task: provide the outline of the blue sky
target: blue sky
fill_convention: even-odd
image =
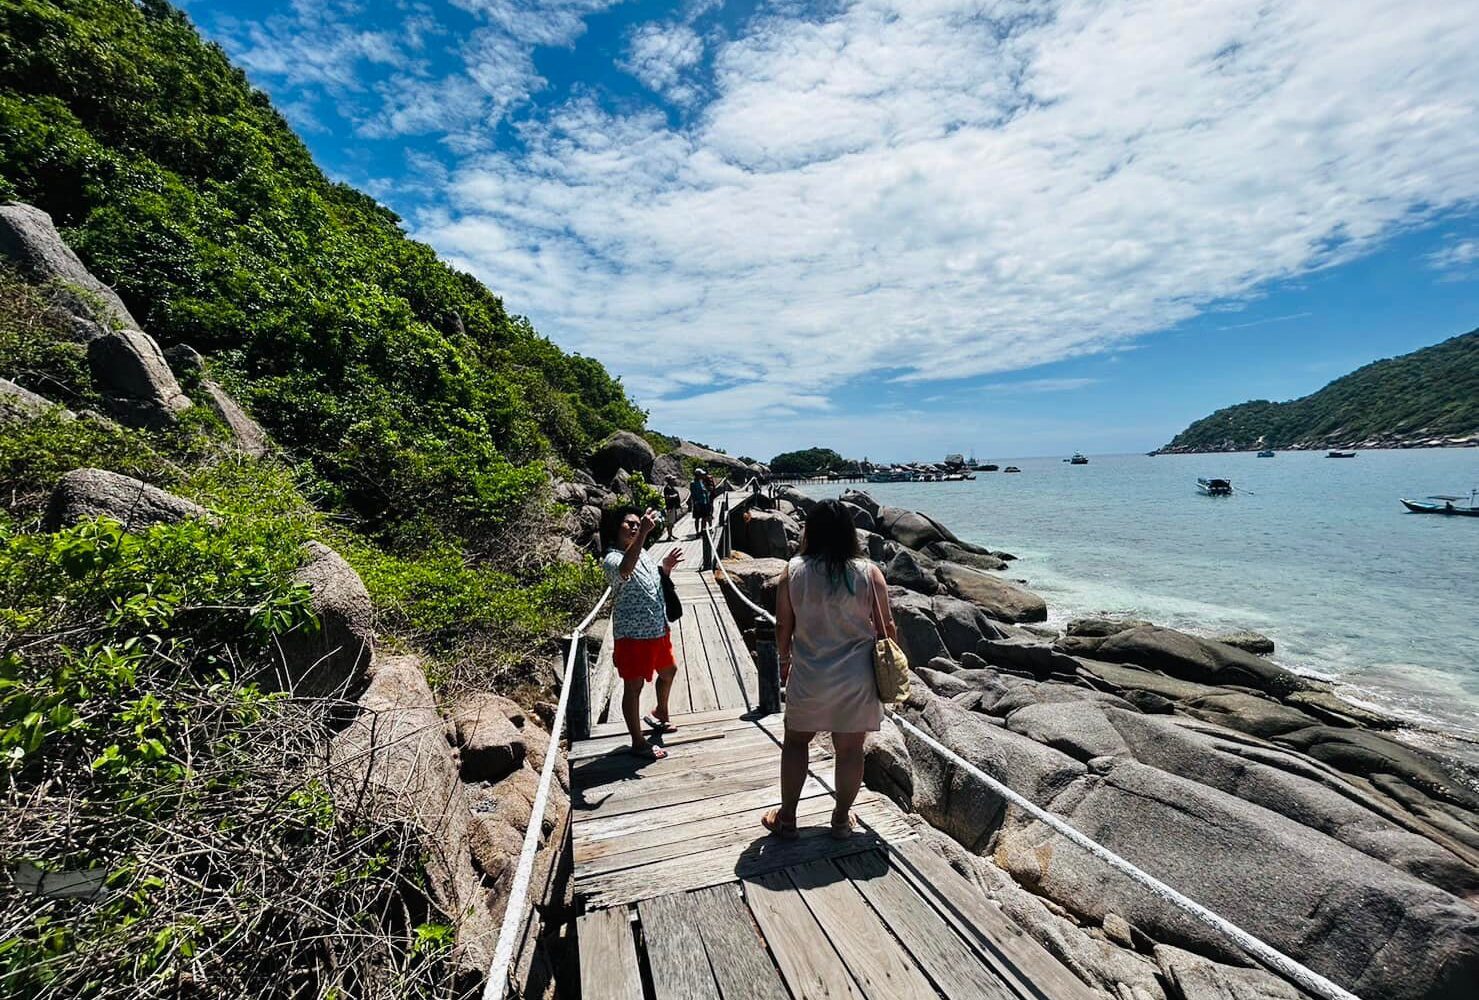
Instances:
[[[330,175],[366,190],[403,217],[408,231],[483,280],[560,345],[599,358],[620,375],[659,428],[760,457],[816,443],[880,460],[975,450],[979,457],[1148,450],[1212,409],[1251,398],[1290,399],[1374,359],[1407,352],[1479,326],[1479,40],[1479,21],[1448,0],[949,0],[616,2],[612,0],[190,0],[189,15],[273,97]]]

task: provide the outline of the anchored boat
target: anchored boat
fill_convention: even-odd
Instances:
[[[1266,449],[1258,452],[1257,455],[1258,458],[1272,458],[1276,456],[1276,453],[1272,450]]]
[[[1357,453],[1354,451],[1345,452],[1339,451],[1331,451],[1327,453],[1327,458],[1355,458]]]
[[[1479,496],[1479,490],[1474,490],[1467,498],[1459,496],[1439,495],[1430,496],[1424,501],[1416,501],[1400,498],[1400,502],[1410,511],[1416,513],[1430,513],[1446,515],[1479,517],[1479,504],[1476,504],[1476,496]],[[1460,503],[1466,499],[1468,503]]]
[[[1081,453],[1076,452],[1071,458],[1063,460],[1073,465],[1086,465],[1089,461],[1087,457]]]
[[[1230,496],[1234,491],[1230,480],[1221,478],[1208,478],[1198,477],[1197,482],[1197,488],[1203,495],[1212,496]]]

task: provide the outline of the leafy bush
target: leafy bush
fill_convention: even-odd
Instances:
[[[0,264],[0,375],[52,400],[75,409],[98,405],[98,396],[91,383],[84,345],[72,341],[70,318],[50,302],[42,290],[28,283],[12,268]]]
[[[89,417],[69,418],[58,408],[36,418],[7,425],[0,435],[0,492],[8,499],[10,511],[25,517],[39,514],[56,483],[64,474],[80,467],[98,467],[128,475],[156,485],[166,486],[179,479],[180,468],[157,450],[146,433]]]

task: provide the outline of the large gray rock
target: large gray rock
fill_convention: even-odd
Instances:
[[[886,565],[882,566],[885,578],[889,584],[927,595],[933,595],[939,592],[941,588],[935,574],[936,563],[928,557],[909,549],[900,549]]]
[[[462,779],[472,781],[499,781],[521,768],[527,756],[527,745],[522,727],[525,721],[524,713],[516,704],[498,695],[480,692],[466,695],[457,701],[450,713],[460,753],[460,770]]]
[[[974,603],[992,617],[1007,622],[1021,622],[1044,621],[1047,617],[1046,602],[1040,596],[994,576],[952,563],[939,563],[937,576],[944,588],[952,595]]]
[[[1452,774],[1434,758],[1416,749],[1379,734],[1362,730],[1320,726],[1313,727],[1280,735],[1275,742],[1293,747],[1340,770],[1363,777],[1379,774],[1393,775],[1428,795],[1472,811],[1479,810],[1479,794]]]
[[[1066,626],[1066,634],[1070,636],[1081,636],[1095,638],[1107,637],[1140,626],[1149,626],[1151,622],[1135,619],[1116,619],[1097,617],[1071,619]]]
[[[198,394],[209,408],[219,416],[230,433],[237,450],[254,458],[264,457],[268,452],[269,440],[264,430],[236,401],[223,387],[209,377],[203,356],[187,345],[178,345],[163,353],[172,371],[193,385],[198,385]]]
[[[7,379],[0,378],[0,424],[31,419],[55,408],[67,419],[73,419],[74,415],[69,411],[54,404],[43,397]]]
[[[876,519],[880,510],[880,505],[868,492],[852,489],[847,489],[839,496],[839,500],[863,509],[872,517]]]
[[[933,542],[944,541],[958,541],[950,531],[926,514],[888,506],[880,506],[876,516],[878,531],[886,537],[912,549],[919,550]]]
[[[1258,655],[1271,655],[1275,650],[1275,645],[1272,639],[1256,631],[1244,629],[1236,631],[1223,633],[1211,637],[1211,641],[1231,646]]]
[[[135,426],[159,428],[170,425],[179,414],[190,407],[191,401],[184,394],[156,342],[148,335],[136,330],[122,330],[108,333],[88,343],[88,360],[93,379],[103,394],[109,410],[121,422]]]
[[[887,561],[885,550],[886,540],[874,532],[858,529],[857,533],[860,549],[864,555],[873,561],[882,564]]]
[[[120,522],[128,531],[159,523],[173,524],[191,518],[209,518],[209,513],[199,505],[133,478],[109,471],[89,468],[70,471],[59,481],[50,498],[44,522],[47,529],[53,531],[72,526],[83,520],[105,516]]]
[[[1215,730],[1198,731],[1167,717],[1150,717],[1101,705],[1097,706],[1131,756],[1148,765],[1191,779],[1277,813],[1440,888],[1471,898],[1479,889],[1479,868],[1440,844],[1413,831],[1414,823],[1399,824],[1389,805],[1362,793],[1312,762],[1285,751],[1258,751]],[[1061,728],[1056,737],[1065,738]]]
[[[975,648],[975,653],[989,664],[1029,671],[1040,678],[1056,674],[1072,676],[1078,672],[1078,660],[1058,651],[1050,644],[1017,638],[995,640],[988,638]]]
[[[972,603],[942,594],[932,596],[929,607],[939,635],[952,658],[958,659],[974,651],[983,640],[994,638],[1000,634],[992,620],[979,608]]]
[[[1470,995],[1479,973],[1479,912],[1444,891],[1413,878],[1300,823],[1197,782],[1124,758],[1097,758],[1090,772],[1051,800],[1052,810],[1104,846],[1358,995],[1401,1000],[1453,1000]],[[1233,959],[1230,947],[1198,923],[1127,878],[1107,871],[1104,863],[1035,822],[1010,825],[994,843],[995,859],[1021,882],[1091,922],[1102,922],[1108,913],[1118,914],[1159,942]],[[923,768],[915,753],[916,784]]]
[[[1303,712],[1270,698],[1239,691],[1229,691],[1194,699],[1185,705],[1184,710],[1193,716],[1262,738],[1271,738],[1318,724],[1318,720]]]
[[[941,637],[935,621],[932,602],[928,596],[892,587],[889,590],[890,607],[897,629],[897,640],[911,665],[923,665],[940,656],[948,656],[948,650]]]
[[[856,528],[871,531],[875,526],[874,516],[865,509],[854,504],[843,502],[839,506],[846,512],[853,522]]]
[[[598,444],[587,463],[593,475],[599,482],[609,482],[620,469],[630,473],[639,473],[650,479],[656,455],[651,445],[637,434],[627,431],[617,431]]]
[[[790,517],[778,511],[748,510],[741,515],[743,522],[743,531],[734,533],[734,546],[758,558],[789,558],[800,535],[800,526]]]
[[[772,614],[776,613],[776,596],[780,575],[786,569],[787,560],[779,558],[727,559],[723,564],[723,572],[749,600],[762,607]]]
[[[945,541],[938,541],[926,545],[921,551],[935,560],[952,562],[975,569],[985,571],[998,571],[1006,568],[1007,562],[996,555],[988,552],[975,551],[960,543]]]
[[[1027,737],[1009,731],[945,699],[931,696],[915,724],[962,758],[1036,803],[1047,804],[1085,772],[1084,765]],[[905,730],[905,739],[914,769],[914,808],[933,825],[977,853],[984,849],[1002,823],[1006,802],[973,776]]]
[[[1156,944],[1152,952],[1169,987],[1171,1000],[1304,1000],[1305,994],[1282,980],[1259,969],[1225,965],[1173,946]]]
[[[903,808],[910,810],[914,792],[912,760],[902,734],[891,719],[885,718],[879,731],[868,735],[864,751],[864,780],[868,787],[886,795]]]
[[[418,660],[410,656],[383,656],[370,668],[367,687],[358,702],[359,714],[330,744],[330,785],[339,808],[359,825],[402,827],[418,840],[422,852],[426,889],[436,909],[456,926],[456,946],[452,959],[459,970],[486,973],[497,940],[498,916],[490,907],[490,896],[473,861],[474,815],[451,748],[454,736],[439,712]]]
[[[685,440],[681,440],[670,454],[681,460],[686,460],[690,464],[698,464],[714,474],[716,480],[728,477],[737,487],[743,485],[758,474],[757,468],[734,457],[715,451]]]
[[[776,486],[774,494],[776,499],[791,503],[804,514],[808,513],[818,502],[804,493],[794,486],[787,484]]]
[[[281,687],[303,696],[333,696],[356,692],[372,659],[374,646],[374,619],[372,602],[360,577],[338,553],[314,540],[306,544],[307,559],[294,576],[294,581],[308,588],[311,608],[318,623],[317,629],[299,627],[280,639],[283,661],[277,681]]]
[[[1078,637],[1067,637],[1058,643],[1065,651],[1097,659],[1135,664],[1199,683],[1253,687],[1282,696],[1310,686],[1296,675],[1260,657],[1235,648],[1170,629],[1153,626],[1138,626],[1101,639]]]
[[[1125,739],[1105,716],[1105,705],[1089,700],[1073,700],[1062,702],[1039,702],[1013,711],[1005,718],[1008,729],[1035,740],[1085,763],[1096,757],[1129,755]]]
[[[125,327],[136,329],[139,325],[113,289],[92,275],[62,238],[49,215],[40,209],[23,203],[0,204],[0,256],[9,260],[35,282],[54,282],[59,303],[70,312],[108,328]]]

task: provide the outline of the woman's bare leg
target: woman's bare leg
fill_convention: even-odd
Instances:
[[[641,678],[623,678],[622,714],[630,734],[633,747],[641,748],[646,746],[647,742],[642,732],[640,707],[642,695],[646,682]]]
[[[670,697],[677,671],[676,666],[657,672],[656,689],[657,705],[653,717],[666,724],[670,719]]]
[[[780,817],[783,821],[794,822],[801,791],[807,778],[809,751],[809,745],[816,733],[791,730],[785,730],[781,766],[781,796]]]
[[[834,825],[845,822],[861,786],[864,766],[864,746],[867,734],[863,732],[851,733],[832,733],[834,751],[834,781],[836,788],[836,803],[833,816]]]

